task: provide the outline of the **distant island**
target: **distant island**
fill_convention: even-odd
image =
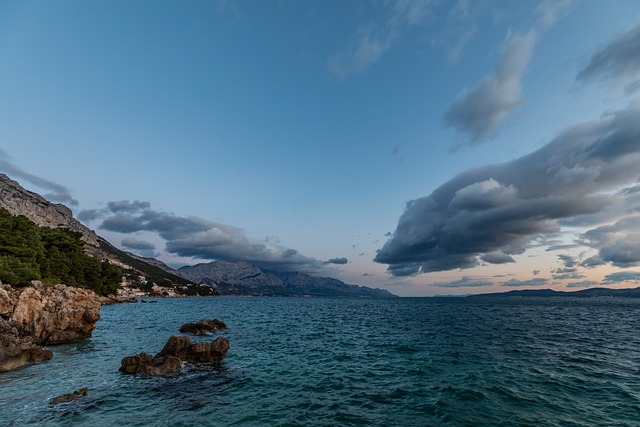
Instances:
[[[640,288],[617,289],[601,288],[590,288],[576,291],[557,291],[550,289],[536,289],[514,290],[506,292],[493,293],[469,295],[467,298],[498,298],[521,297],[562,297],[585,298],[605,297],[614,298],[640,298]]]

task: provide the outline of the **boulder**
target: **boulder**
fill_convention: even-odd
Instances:
[[[203,335],[219,330],[226,330],[226,324],[217,319],[202,319],[194,323],[187,323],[183,325],[180,329],[180,333],[190,333],[194,335]]]
[[[153,376],[168,376],[177,373],[184,362],[196,364],[200,364],[213,363],[222,360],[225,356],[229,348],[229,342],[227,338],[223,337],[219,337],[215,340],[211,342],[201,342],[193,343],[189,337],[181,336],[171,336],[165,345],[162,351],[155,356],[145,353],[141,353],[137,355],[123,358],[121,364],[120,371],[129,374],[141,373]]]
[[[0,373],[30,364],[50,359],[53,355],[50,351],[41,349],[38,345],[49,345],[67,343],[90,337],[100,316],[100,299],[93,291],[61,285],[47,286],[35,281],[32,286],[23,288],[14,288],[8,285],[0,284]]]
[[[61,395],[54,398],[49,402],[51,406],[52,405],[69,402],[88,395],[88,388],[82,388],[77,390],[72,393]]]
[[[19,322],[13,321],[7,321],[0,317],[0,373],[10,371],[21,367],[51,359],[53,355],[51,351],[45,350],[34,344],[27,328]]]
[[[42,345],[50,345],[67,343],[90,337],[100,317],[100,298],[93,292],[89,290],[62,285],[48,287],[36,281],[31,287],[12,289],[10,291],[13,308],[9,318],[31,328],[34,343]],[[5,290],[10,287],[5,285]]]

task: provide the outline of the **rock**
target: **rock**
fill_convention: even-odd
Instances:
[[[181,368],[184,362],[198,364],[207,363],[211,363],[222,360],[225,356],[229,348],[229,341],[224,337],[219,337],[215,340],[211,342],[203,342],[193,343],[189,337],[183,336],[171,336],[165,345],[162,351],[155,356],[145,353],[141,353],[137,355],[123,358],[121,362],[120,371],[130,374],[143,373],[152,376],[166,376],[174,374]]]
[[[4,208],[14,215],[23,215],[38,225],[53,228],[63,227],[82,234],[81,238],[84,242],[93,247],[99,247],[99,240],[97,235],[91,230],[75,219],[73,217],[71,209],[61,204],[54,204],[49,202],[41,196],[25,189],[17,182],[12,180],[4,174],[0,173],[0,208]]]
[[[202,319],[195,323],[187,323],[183,325],[180,329],[180,333],[190,333],[194,335],[203,335],[219,330],[226,330],[226,324],[217,319]]]
[[[100,306],[99,297],[93,292],[89,290],[61,285],[50,287],[45,286],[40,283],[34,283],[32,287],[14,289],[13,293],[18,297],[10,318],[32,328],[32,334],[34,343],[42,345],[50,345],[67,343],[90,337],[95,326],[100,317]]]
[[[53,355],[51,351],[43,349],[33,343],[29,329],[20,323],[15,321],[7,320],[0,318],[0,372],[7,372],[21,367],[51,359]]]
[[[38,346],[67,343],[90,337],[100,316],[100,306],[99,297],[92,291],[60,285],[49,287],[35,281],[31,287],[21,288],[14,288],[8,285],[0,284],[0,372],[6,372],[29,364],[49,360],[53,353]]]
[[[88,395],[88,388],[82,388],[77,390],[72,393],[61,395],[54,398],[49,402],[51,406],[52,405],[69,402]]]

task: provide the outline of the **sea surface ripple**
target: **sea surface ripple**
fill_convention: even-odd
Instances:
[[[156,304],[127,304],[102,307],[102,316],[92,338],[70,345],[50,347],[55,356],[51,361],[0,375],[0,425],[21,426],[395,426],[640,426],[640,300],[618,299],[519,299],[411,298],[376,300],[303,298],[222,298],[159,299]],[[231,349],[221,365],[189,369],[173,379],[123,375],[118,370],[122,357],[145,351],[154,354],[161,350],[169,335],[177,335],[181,324],[203,318],[217,318],[227,323]],[[89,396],[72,402],[50,407],[50,398],[88,386]]]

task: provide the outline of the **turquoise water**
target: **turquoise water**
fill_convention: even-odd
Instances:
[[[0,426],[286,426],[303,425],[446,426],[640,426],[640,300],[607,299],[516,299],[482,300],[448,298],[373,300],[281,298],[201,298],[197,299],[159,299],[157,304],[106,306],[92,338],[72,345],[51,348],[55,358],[48,362],[0,375]],[[143,351],[158,353],[170,335],[176,334],[183,323],[213,316],[227,323],[231,349],[221,366],[193,369],[176,378],[151,378],[119,374],[120,358]],[[50,398],[88,386],[89,397],[53,407],[48,406]]]

